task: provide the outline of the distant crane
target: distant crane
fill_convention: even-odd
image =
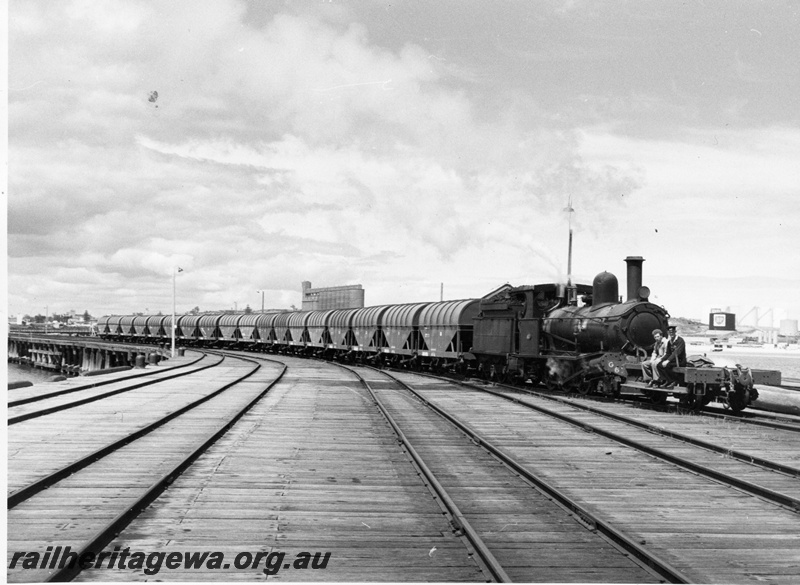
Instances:
[[[759,315],[759,306],[755,306],[751,309],[740,318],[738,322],[743,324],[748,317],[752,314],[754,315],[754,326],[757,327],[761,326],[761,321],[769,316],[769,324],[764,326],[773,327],[774,313],[772,308],[768,308],[765,313]]]

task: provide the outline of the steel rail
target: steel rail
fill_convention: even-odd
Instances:
[[[454,526],[461,529],[491,574],[492,578],[498,582],[511,582],[510,578],[478,533],[471,525],[467,519],[413,446],[367,381],[355,370],[341,364],[334,364],[354,374],[369,392],[373,400],[424,477],[428,485],[453,519]]]
[[[577,519],[590,528],[597,531],[622,548],[665,579],[672,583],[691,583],[690,579],[679,570],[653,553],[645,549],[635,540],[613,526],[580,504],[543,478],[535,474],[514,458],[481,436],[469,426],[434,403],[430,401],[403,381],[390,374],[383,372],[414,395],[424,404],[462,431],[474,442],[488,451],[514,472],[572,513]]]
[[[160,496],[176,478],[191,465],[218,440],[243,416],[254,406],[281,380],[287,369],[287,365],[283,364],[283,368],[277,377],[261,392],[218,429],[209,434],[205,440],[185,458],[174,466],[152,485],[142,496],[95,534],[77,552],[77,558],[81,558],[86,552],[93,552],[101,550],[109,543],[148,506]],[[78,562],[71,566],[65,566],[48,577],[47,582],[59,582],[70,581],[82,570]],[[255,374],[256,369],[248,375]]]
[[[670,403],[660,404],[639,400],[646,397],[642,395],[624,394],[617,397],[611,398],[607,396],[591,395],[582,395],[583,399],[604,402],[611,400],[620,403],[643,405],[654,411],[671,412],[673,408],[679,412],[690,412],[694,415],[717,419],[724,419],[742,422],[749,424],[793,432],[800,432],[800,424],[796,424],[789,419],[782,418],[781,413],[763,414],[768,411],[755,412],[748,410],[737,413],[716,412],[708,409],[693,409],[680,404]],[[517,386],[499,383],[498,385],[512,388],[545,398],[556,399],[560,396],[545,393],[540,390],[531,390]]]
[[[555,412],[494,390],[483,388],[466,383],[460,381],[460,384],[470,388],[492,394],[562,421],[630,447],[714,480],[725,485],[732,486],[750,494],[755,495],[787,508],[793,512],[800,513],[800,499],[780,493],[770,489],[729,475],[670,454],[656,448],[648,446],[610,431],[602,429],[594,425],[571,418],[567,415]]]
[[[583,404],[560,397],[544,395],[522,388],[523,393],[557,402],[626,424],[642,429],[651,433],[661,435],[728,456],[746,463],[755,465],[795,477],[800,477],[800,469],[723,447],[673,431],[668,430],[657,426],[621,415],[598,409],[587,404]],[[503,395],[492,389],[481,389],[494,394]],[[518,388],[508,387],[509,391],[521,391]],[[509,399],[514,397],[506,395]]]
[[[96,387],[130,380],[175,370],[193,365],[205,358],[205,353],[198,358],[192,361],[186,363],[165,368],[158,370],[152,370],[128,376],[103,380],[70,388],[8,402],[7,407],[10,408],[58,396],[83,390],[91,389]]]
[[[175,373],[168,376],[148,380],[140,383],[81,399],[71,402],[15,416],[9,418],[7,424],[12,425],[86,404],[119,394],[180,377],[187,376],[219,365],[225,359],[222,355],[222,359],[218,362],[202,366],[193,370]]]
[[[7,509],[11,509],[65,478],[146,435],[174,419],[214,398],[233,386],[253,375],[261,366],[257,364],[253,370],[209,394],[194,401],[174,411],[136,431],[109,444],[13,492],[7,498]]]
[[[646,431],[664,436],[729,456],[740,461],[782,473],[794,477],[800,477],[800,469],[723,447],[639,421],[620,415],[598,409],[587,404],[583,404],[563,397],[506,384],[498,383],[497,386],[505,388],[510,392],[520,392],[536,397],[577,408],[627,424],[641,428]],[[783,425],[722,414],[703,412],[697,412],[696,414],[710,417],[727,419],[765,426],[772,429],[800,432],[800,426]],[[482,391],[500,396],[519,403],[511,396],[505,395],[494,390],[475,385],[467,382],[446,377],[444,378],[427,373],[413,372],[414,374],[455,383],[471,389]]]
[[[782,419],[778,416],[763,415],[750,412],[744,412],[736,415],[704,410],[695,413],[702,416],[717,419],[729,420],[763,427],[792,432],[800,432],[800,422],[794,423],[788,419]]]

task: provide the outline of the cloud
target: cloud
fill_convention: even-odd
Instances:
[[[607,261],[648,240],[640,226],[664,218],[679,230],[679,214],[662,213],[656,189],[667,184],[684,198],[699,186],[716,195],[702,204],[725,206],[717,192],[751,192],[767,178],[783,192],[798,178],[780,171],[796,154],[796,135],[765,133],[757,144],[771,155],[758,156],[744,146],[747,135],[720,134],[720,139],[741,142],[711,147],[711,135],[694,134],[693,141],[632,139],[619,133],[622,107],[604,129],[578,127],[541,107],[543,95],[499,78],[465,60],[439,66],[421,43],[374,38],[375,24],[342,7],[324,17],[311,10],[260,9],[257,19],[246,3],[219,0],[202,4],[133,2],[18,3],[12,6],[9,111],[9,303],[16,308],[61,298],[100,312],[169,308],[171,267],[181,263],[181,304],[206,308],[243,304],[259,290],[271,290],[268,306],[299,302],[299,282],[308,279],[321,286],[364,282],[370,299],[382,302],[414,300],[444,280],[452,294],[477,296],[503,282],[562,279],[566,262],[567,200],[573,197],[577,273],[591,278]],[[729,164],[752,170],[752,176],[730,176]],[[646,113],[657,111],[670,100],[654,98]],[[599,118],[614,105],[597,102]]]

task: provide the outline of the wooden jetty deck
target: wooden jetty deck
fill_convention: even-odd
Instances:
[[[490,574],[461,530],[447,516],[369,394],[356,378],[335,365],[281,356],[265,356],[289,366],[284,376],[161,492],[100,548],[113,555],[140,553],[160,563],[158,567],[87,567],[74,577],[79,581],[208,580],[483,582]],[[446,390],[431,381],[409,376],[433,400],[439,401],[593,509],[627,529],[645,546],[654,548],[696,582],[792,584],[800,573],[800,515],[668,467],[579,429],[569,430],[515,404],[483,399],[476,392]],[[598,537],[590,527],[562,512],[445,422],[429,420],[400,389],[385,386],[382,391],[410,436],[486,535],[515,582],[658,582],[658,578]],[[8,562],[20,551],[45,553],[67,545],[76,550],[87,536],[133,502],[135,497],[189,448],[274,379],[279,365],[265,361],[263,367],[222,401],[209,401],[8,511]],[[229,364],[194,375],[175,379],[9,426],[9,492],[24,484],[225,383],[245,366]],[[175,554],[224,554],[220,566],[167,566],[168,557]],[[7,575],[9,582],[42,581],[55,574],[55,568],[25,569],[21,557]],[[24,389],[27,396],[80,381],[71,380]],[[293,565],[304,553],[319,554],[315,563]],[[783,459],[796,462],[791,445],[781,444]]]

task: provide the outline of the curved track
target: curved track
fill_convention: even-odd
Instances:
[[[29,392],[29,396],[8,401],[8,425],[13,425],[32,419],[66,410],[133,390],[139,389],[166,381],[191,375],[219,365],[224,358],[222,357],[209,363],[203,363],[207,356],[203,354],[199,357],[181,365],[160,369],[155,369],[139,374],[118,376],[111,379],[101,380],[88,384],[83,384],[52,392],[40,393],[37,388]],[[144,377],[145,381],[138,381]]]
[[[480,569],[473,549],[447,520],[369,395],[350,373],[331,365],[287,357],[288,372],[277,386],[189,468],[108,546],[160,552],[212,550],[224,551],[227,565],[216,570],[200,572],[180,568],[154,576],[137,571],[85,570],[78,576],[78,580],[122,580],[162,578],[168,580],[264,580],[264,561],[257,567],[233,567],[233,556],[243,550],[259,555],[278,550],[288,560],[301,551],[329,551],[331,558],[324,571],[294,571],[286,565],[275,578],[285,580],[454,582],[481,582],[491,578]]]
[[[530,580],[542,563],[547,564],[553,581],[567,580],[568,575],[585,575],[588,580],[606,579],[609,575],[602,575],[602,567],[615,574],[614,580],[644,582],[654,578],[677,582],[687,582],[686,578],[676,569],[614,527],[598,518],[587,509],[495,446],[490,441],[424,398],[406,383],[388,373],[375,370],[360,373],[353,370],[369,389],[384,414],[425,474],[434,490],[481,556],[490,576],[498,580]],[[488,485],[479,487],[454,479],[461,473],[477,472],[481,468],[493,469]],[[552,525],[555,516],[561,516],[561,529],[567,531],[551,542],[543,543],[536,527]],[[517,535],[512,546],[495,528],[522,523],[530,528]],[[522,554],[521,547],[536,551],[536,559],[530,558],[530,552]],[[474,519],[483,530],[472,528],[469,517]],[[504,468],[498,470],[493,458],[500,461]],[[470,512],[466,514],[459,509],[459,503]],[[443,423],[442,416],[457,429]],[[447,492],[445,485],[452,487],[452,495]],[[409,392],[422,401],[411,399]],[[565,557],[565,549],[574,553]],[[565,522],[572,526],[568,532]],[[485,490],[490,485],[490,496]]]
[[[32,550],[32,545],[79,541],[80,551],[129,546],[167,551],[171,545],[208,549],[210,543],[232,551],[261,542],[259,550],[334,550],[334,562],[323,578],[347,581],[374,580],[384,563],[394,579],[631,582],[792,582],[796,569],[800,444],[791,430],[761,429],[728,419],[710,423],[706,418],[652,412],[620,404],[528,395],[511,388],[467,386],[420,375],[352,367],[274,356],[298,370],[265,398],[287,367],[256,367],[268,357],[224,351],[225,360],[202,374],[204,389],[188,375],[16,424],[10,428],[10,476],[9,549]],[[76,572],[31,571],[9,572],[9,580],[61,580],[76,577]],[[25,444],[26,436],[43,437],[57,450],[43,458]],[[234,570],[204,574],[204,578],[248,578]],[[77,578],[108,580],[109,573],[91,569]],[[158,577],[197,580],[199,573],[183,572]],[[298,572],[281,578],[315,578]],[[130,581],[130,573],[113,576]]]
[[[86,454],[64,466],[51,454],[37,454],[35,448],[9,452],[10,488],[8,517],[9,548],[18,543],[27,543],[17,548],[30,550],[29,543],[70,542],[74,552],[98,551],[172,483],[174,479],[215,442],[280,380],[286,367],[264,368],[253,359],[228,357],[225,365],[215,364],[214,387],[195,389],[202,397],[178,408],[140,428],[137,420],[117,440],[109,441],[107,432],[95,433],[85,428],[84,421],[92,415],[86,409],[93,409],[106,417],[108,400],[88,404],[69,420],[63,419],[56,424],[49,419],[67,414],[61,413],[15,425],[9,439],[10,449],[24,441],[25,425],[48,425],[56,433],[72,438],[69,454],[82,449]],[[58,570],[27,570],[9,574],[9,580],[69,580],[81,570],[77,567]],[[186,389],[199,383],[184,379],[164,381],[160,394],[163,398],[167,388],[186,397]],[[88,500],[92,502],[89,516],[82,512],[82,522],[76,522],[73,516],[86,508]],[[18,464],[25,464],[27,473],[19,473]],[[131,393],[120,399],[137,400]],[[112,408],[123,408],[118,402]]]

